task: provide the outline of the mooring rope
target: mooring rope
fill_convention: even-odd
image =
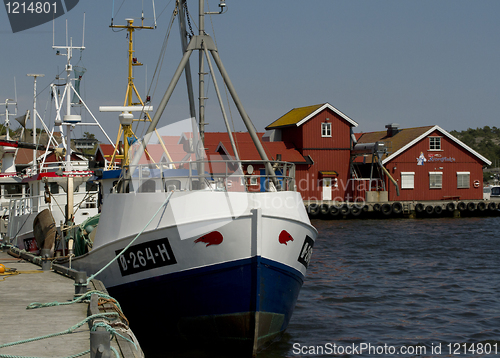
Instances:
[[[162,208],[167,206],[174,191],[170,191],[165,200],[148,222],[143,228],[126,247],[107,264],[102,268],[87,279],[87,285],[89,284],[91,280],[101,273],[106,269],[120,257],[142,234],[150,224],[153,220],[159,213]]]
[[[67,329],[63,331],[33,338],[26,339],[14,342],[4,344],[0,345],[0,349],[16,345],[33,342],[41,340],[55,337],[67,334],[72,333],[79,328],[91,320],[99,318],[104,319],[109,319],[113,318],[108,316],[118,317],[118,312],[110,312],[108,313],[100,313],[89,316],[80,322]],[[83,353],[76,354],[70,357],[76,357],[80,356],[89,352],[90,350]],[[7,355],[0,355],[0,357],[14,357]]]
[[[121,308],[117,300],[110,296],[100,291],[94,290],[88,292],[83,295],[78,297],[71,301],[67,302],[61,302],[55,301],[47,303],[42,303],[36,302],[32,303],[25,308],[28,309],[34,309],[46,307],[60,306],[89,301],[91,296],[94,294],[98,295],[100,297],[113,300],[121,311]]]

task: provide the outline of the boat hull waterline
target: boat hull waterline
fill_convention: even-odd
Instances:
[[[170,201],[124,254],[97,277],[103,282],[111,294],[119,300],[133,325],[155,327],[161,325],[162,329],[156,334],[138,335],[143,346],[181,337],[202,344],[226,344],[255,352],[284,332],[290,320],[308,266],[317,232],[310,224],[299,193],[293,192],[253,193],[237,193],[201,191],[197,192],[174,192]],[[127,194],[111,194],[104,203],[92,252],[72,260],[73,267],[90,275],[102,268],[125,248],[142,228],[138,224],[145,225],[166,198],[167,193],[131,193]],[[144,302],[152,309],[143,311],[136,308]]]

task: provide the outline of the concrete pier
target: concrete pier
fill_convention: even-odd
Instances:
[[[12,256],[5,250],[0,250],[0,263],[8,269],[15,269],[14,274],[5,273],[0,275],[0,347],[5,344],[52,334],[63,332],[83,321],[88,317],[90,303],[77,303],[32,309],[26,309],[31,303],[68,302],[74,299],[75,292],[74,279],[58,274],[51,270],[43,271],[40,266]],[[66,357],[89,351],[90,347],[90,324],[86,323],[70,333],[32,342],[0,348],[0,355],[8,355],[42,357]],[[136,350],[132,344],[122,338],[114,337],[110,347],[114,347],[121,357],[128,358],[135,358],[144,357],[140,347]],[[100,281],[91,281],[88,290],[106,290]],[[94,357],[89,353],[85,353],[86,357]],[[109,357],[114,357],[114,353],[110,351]],[[96,304],[93,312],[99,311]]]
[[[500,200],[459,200],[455,198],[451,198],[447,200],[425,201],[394,201],[372,202],[342,202],[318,200],[303,200],[310,218],[335,219],[358,218],[392,218],[396,217],[413,219],[417,218],[436,217],[455,217],[453,218],[476,216],[500,216]]]

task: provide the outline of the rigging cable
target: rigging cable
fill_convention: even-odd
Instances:
[[[171,17],[169,24],[160,53],[154,72],[152,78],[150,86],[146,95],[146,99],[150,95],[152,99],[156,92],[159,80],[162,64],[163,66],[163,61],[165,57],[166,50],[171,32],[177,12],[174,10]],[[153,84],[155,81],[156,76],[156,82],[153,90]],[[142,135],[146,129],[144,125],[143,131]],[[137,126],[136,129],[137,131]],[[152,90],[152,94],[151,93]]]

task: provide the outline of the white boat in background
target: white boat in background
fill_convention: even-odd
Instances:
[[[71,260],[72,267],[100,279],[124,309],[142,346],[152,349],[164,349],[166,342],[187,341],[198,345],[237,350],[252,356],[283,333],[288,325],[306,274],[317,232],[310,222],[300,194],[295,190],[294,164],[269,160],[222,64],[213,40],[204,31],[204,0],[199,0],[200,33],[184,46],[184,55],[165,93],[144,137],[130,146],[135,155],[121,160],[129,165],[120,170],[105,170],[96,178],[101,182],[102,208],[98,222],[91,231],[93,240],[88,252]],[[183,72],[190,78],[189,57],[196,50],[202,53],[199,73],[203,76],[205,59],[213,75],[211,57],[215,62],[262,159],[250,162],[240,161],[237,157],[224,160],[220,156],[206,157],[203,143],[204,113],[195,121],[194,103],[190,103],[190,119],[183,121],[180,130],[178,125],[167,126],[168,135],[180,138],[167,152],[182,150],[182,160],[176,162],[168,155],[161,161],[153,161],[149,153],[163,133],[156,135],[155,130],[173,91]],[[131,144],[129,130],[133,120],[129,106],[121,109],[120,121],[125,134],[124,143]],[[181,29],[184,33],[185,1],[181,0],[177,8]],[[263,192],[253,192],[249,190],[250,180],[262,183]],[[133,21],[128,20],[127,28],[132,36]],[[134,327],[155,327],[143,332]],[[204,93],[203,81],[200,77],[200,93]],[[191,84],[188,80],[188,91],[193,99]],[[228,127],[228,134],[233,144],[232,135]],[[221,2],[221,13],[226,3]],[[200,98],[202,108],[204,99]]]
[[[89,167],[89,160],[81,154],[73,152],[70,145],[72,128],[81,125],[91,125],[99,127],[111,144],[111,141],[74,86],[73,82],[79,83],[83,74],[82,70],[72,66],[71,61],[74,49],[82,51],[85,47],[82,40],[82,46],[73,46],[72,42],[63,46],[52,46],[57,50],[56,54],[65,56],[67,61],[65,66],[66,76],[64,85],[50,84],[56,111],[54,126],[51,131],[36,113],[36,78],[44,75],[28,74],[35,78],[34,92],[35,96],[32,120],[34,137],[32,145],[8,140],[0,142],[7,154],[20,147],[33,149],[33,161],[26,173],[18,174],[15,180],[21,185],[22,195],[17,198],[10,198],[8,209],[8,220],[6,239],[14,246],[30,251],[37,252],[45,247],[53,254],[57,247],[55,240],[55,230],[51,230],[50,239],[39,234],[34,225],[41,221],[40,230],[45,232],[48,227],[69,227],[80,224],[89,218],[98,214],[98,194],[97,185],[88,181],[95,175]],[[48,136],[48,146],[38,146],[36,139],[36,125],[38,117]],[[72,113],[73,107],[84,107],[95,122],[82,122],[81,115]],[[56,132],[54,128],[59,128],[59,133],[63,134],[63,126],[66,126],[66,137],[61,137],[63,143],[58,143],[54,138]],[[59,242],[60,248],[65,252],[65,243]],[[62,96],[59,95],[63,86]],[[22,124],[24,129],[25,119]]]

